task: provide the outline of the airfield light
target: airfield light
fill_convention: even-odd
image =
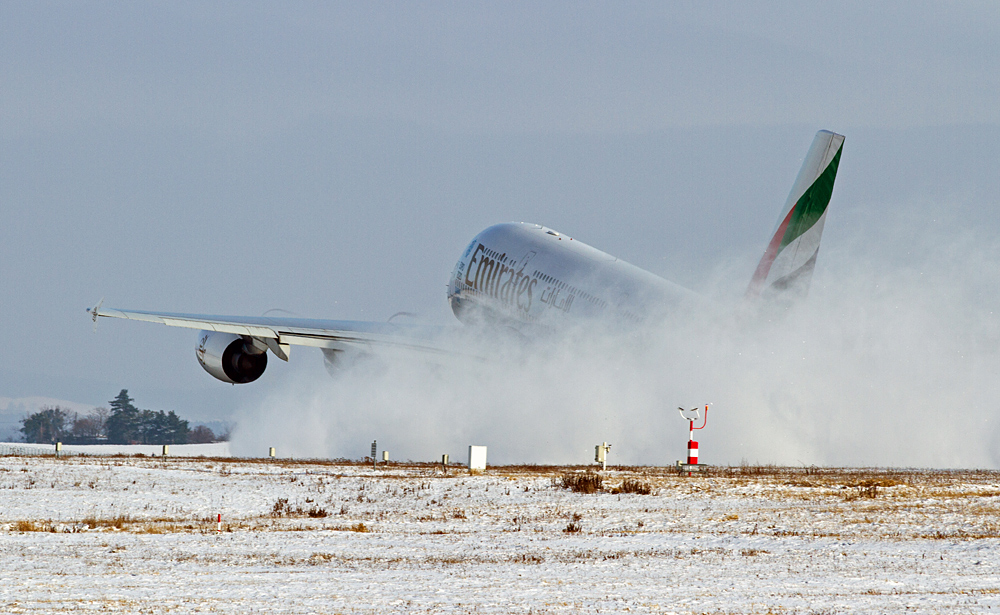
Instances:
[[[62,443],[60,442],[56,442],[55,445],[55,457],[59,457],[62,447]]]
[[[269,447],[269,456],[271,459],[275,458],[276,454],[275,447]]]

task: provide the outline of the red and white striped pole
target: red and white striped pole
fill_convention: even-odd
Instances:
[[[687,465],[697,465],[698,461],[698,449],[699,445],[698,442],[693,439],[693,419],[690,423],[691,427],[688,445],[688,450]]]
[[[217,532],[221,533],[222,528],[221,517],[221,513],[219,513],[218,516],[218,521]]]
[[[694,408],[686,412],[695,412],[694,416],[690,418],[686,417],[684,408],[679,408],[682,417],[689,421],[689,440],[687,448],[687,466],[697,466],[699,455],[699,443],[694,440],[694,430],[699,429],[703,429],[707,423],[707,417],[708,405],[705,405],[703,420],[703,424],[699,427],[695,427],[694,424],[698,417],[698,409]],[[689,470],[689,476],[691,475]]]

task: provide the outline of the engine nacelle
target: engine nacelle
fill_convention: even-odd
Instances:
[[[197,358],[204,369],[214,377],[221,381],[233,384],[249,383],[256,380],[264,373],[267,363],[267,351],[259,349],[239,335],[209,331],[201,331],[196,352]]]

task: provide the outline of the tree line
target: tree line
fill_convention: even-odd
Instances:
[[[37,443],[98,444],[177,444],[213,442],[219,440],[209,427],[202,425],[190,428],[188,421],[182,419],[173,411],[155,411],[137,408],[125,388],[109,403],[110,408],[95,408],[91,413],[83,415],[58,407],[43,407],[37,412],[21,420],[21,431],[26,442]]]

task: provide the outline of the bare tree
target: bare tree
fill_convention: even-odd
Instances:
[[[95,440],[99,437],[102,425],[100,423],[99,419],[92,414],[89,415],[79,416],[73,421],[71,432],[73,439],[78,441]]]
[[[110,410],[105,407],[96,407],[91,414],[99,424],[99,430],[98,437],[107,437],[106,428],[107,419],[110,415]]]
[[[190,433],[188,437],[188,443],[210,443],[216,441],[216,437],[213,431],[208,427],[204,425],[197,425]]]

